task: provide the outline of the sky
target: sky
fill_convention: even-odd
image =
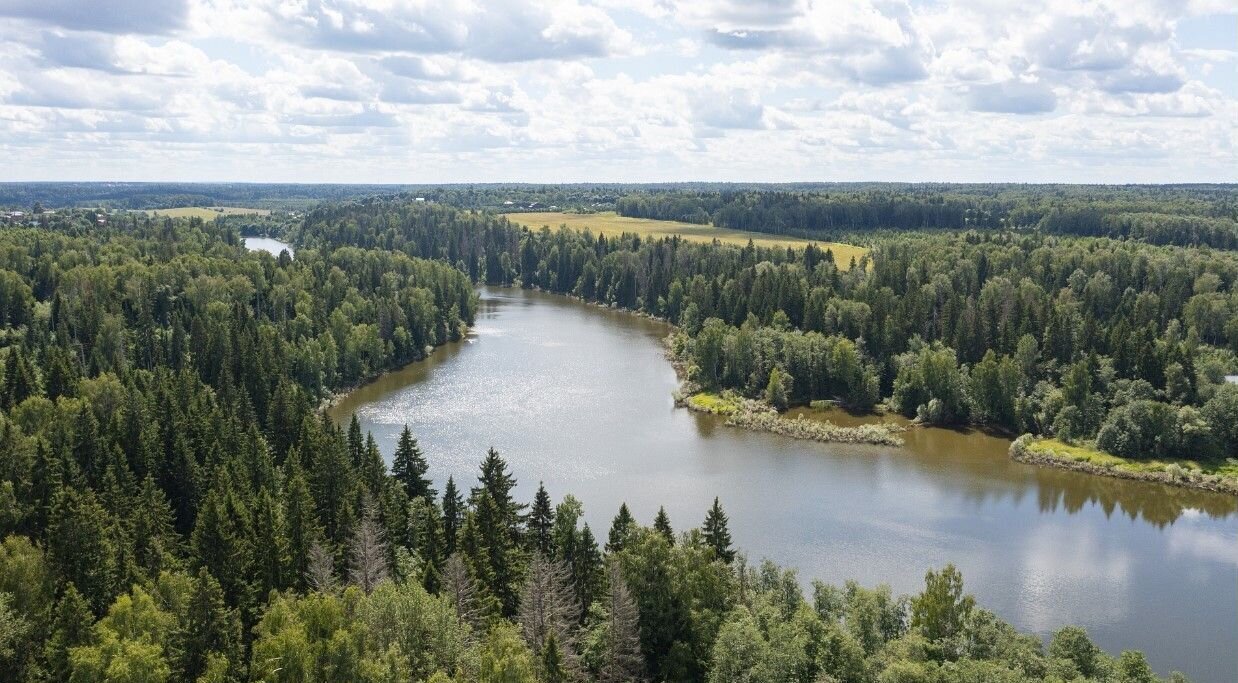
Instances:
[[[81,180],[419,183],[458,182],[659,182],[669,181],[1238,182],[1238,0],[109,0],[0,0],[0,181]]]

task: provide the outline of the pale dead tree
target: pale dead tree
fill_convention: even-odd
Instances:
[[[376,586],[388,577],[388,548],[383,531],[377,520],[377,515],[373,505],[367,502],[364,509],[362,519],[357,523],[350,545],[350,556],[349,579],[352,584],[358,586],[367,594],[373,591]]]
[[[306,580],[309,587],[315,591],[325,593],[333,592],[338,587],[334,571],[334,559],[330,551],[316,540],[310,547],[307,554]]]
[[[563,668],[575,676],[580,670],[576,649],[575,630],[579,622],[581,612],[574,590],[569,569],[561,562],[550,560],[539,553],[532,558],[521,594],[519,622],[523,636],[532,650],[537,653],[541,653],[551,633],[563,655]]]
[[[606,596],[604,605],[607,622],[607,635],[602,663],[598,678],[599,683],[618,683],[644,681],[644,659],[641,649],[639,630],[639,610],[621,573],[618,559],[611,557],[607,567],[610,590]]]
[[[457,618],[460,622],[469,624],[475,628],[479,626],[479,611],[477,607],[477,591],[475,583],[470,575],[465,562],[459,553],[454,553],[445,562],[441,577],[441,594],[446,596],[455,609]]]

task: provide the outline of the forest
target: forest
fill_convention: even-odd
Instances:
[[[732,189],[717,191],[650,190],[626,193],[614,205],[620,215],[713,224],[720,227],[825,239],[878,231],[934,230],[1018,230],[1051,234],[1129,238],[1153,244],[1202,245],[1225,249],[1238,247],[1238,206],[1231,190],[1223,186],[1195,185],[1170,186],[940,185],[830,185],[811,189]]]
[[[1238,339],[1233,284],[1238,266],[1229,255],[1099,239],[974,233],[904,237],[876,246],[871,261],[840,271],[827,251],[722,247],[518,228],[496,216],[402,198],[324,204],[295,229],[296,257],[247,253],[234,223],[130,215],[100,226],[89,212],[60,211],[36,228],[0,229],[0,679],[14,681],[731,681],[887,683],[1010,681],[1141,683],[1158,680],[1138,651],[1106,655],[1078,628],[1062,627],[1045,644],[978,606],[951,565],[927,572],[922,592],[898,597],[887,587],[815,584],[806,592],[794,572],[767,562],[755,566],[732,544],[722,500],[693,520],[670,520],[664,511],[646,526],[621,506],[608,530],[590,530],[580,501],[563,491],[557,505],[542,486],[530,502],[515,500],[515,480],[501,453],[484,453],[475,483],[427,479],[429,458],[407,429],[388,455],[356,423],[338,427],[320,409],[323,399],[427,354],[463,333],[478,311],[474,282],[520,284],[665,317],[682,326],[681,348],[700,383],[759,395],[775,375],[794,401],[830,395],[861,407],[882,399],[933,422],[980,421],[1101,441],[1148,427],[1145,410],[1209,448],[1233,450],[1235,394],[1216,379],[1233,368]]]

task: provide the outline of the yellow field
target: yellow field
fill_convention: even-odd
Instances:
[[[212,220],[217,217],[227,215],[270,215],[270,210],[239,207],[181,207],[168,209],[156,209],[148,211],[154,215],[176,218],[185,218],[196,217],[205,220]]]
[[[817,241],[687,223],[620,216],[613,212],[586,214],[555,212],[504,213],[511,221],[534,228],[545,226],[556,228],[563,225],[582,232],[586,228],[597,234],[607,234],[634,233],[642,237],[657,238],[679,235],[683,239],[699,242],[709,242],[716,239],[724,243],[743,246],[750,240],[757,246],[772,247],[801,247],[813,241],[820,247],[832,250],[837,264],[843,269],[847,268],[853,255],[857,260],[867,252],[867,248],[847,244]]]

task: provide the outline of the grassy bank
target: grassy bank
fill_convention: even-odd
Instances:
[[[779,414],[768,405],[742,397],[732,392],[717,394],[702,392],[687,396],[680,401],[683,405],[693,410],[727,417],[726,425],[745,429],[774,433],[792,438],[822,442],[900,446],[904,443],[896,433],[899,429],[889,424],[873,424],[845,427],[825,421],[806,419],[801,416],[792,419]]]
[[[1183,487],[1222,492],[1238,495],[1238,460],[1232,459],[1218,461],[1164,460],[1134,460],[1111,455],[1083,445],[1072,445],[1053,439],[1039,438],[1024,434],[1011,444],[1010,455],[1016,461],[1032,464],[1056,467],[1106,476],[1157,482]]]
[[[750,240],[757,246],[801,247],[813,241],[799,238],[720,228],[714,226],[620,216],[613,212],[586,214],[558,212],[505,213],[510,221],[533,228],[565,226],[578,231],[588,229],[597,234],[616,235],[623,233],[633,233],[646,238],[659,238],[677,235],[686,240],[700,242],[710,242],[716,239],[722,243],[743,246]],[[831,249],[840,268],[847,269],[853,256],[857,261],[868,251],[865,247],[833,242],[816,242],[820,247]]]

